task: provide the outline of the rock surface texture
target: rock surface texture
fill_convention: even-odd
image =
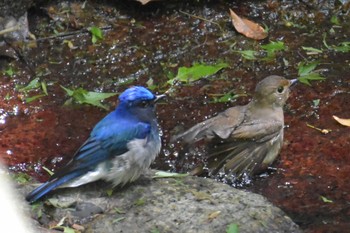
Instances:
[[[96,183],[77,188],[58,190],[37,208],[31,208],[32,217],[38,221],[45,228],[54,225],[65,217],[65,225],[70,227],[79,226],[84,228],[83,232],[99,232],[103,233],[114,232],[206,232],[210,233],[225,232],[230,224],[236,224],[241,232],[300,232],[299,227],[282,211],[267,201],[263,196],[236,189],[213,180],[190,176],[179,178],[153,178],[152,172],[144,176],[134,183],[121,188],[113,190],[112,194],[106,192],[108,184],[104,183]],[[31,185],[20,186],[20,191],[24,194],[32,189]]]

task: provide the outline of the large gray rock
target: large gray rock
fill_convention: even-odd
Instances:
[[[259,195],[244,191],[235,189],[229,186],[210,179],[189,176],[181,178],[151,178],[152,174],[148,174],[137,181],[122,188],[116,188],[110,196],[106,192],[108,184],[101,182],[86,185],[79,188],[57,190],[53,195],[49,196],[40,208],[42,212],[37,208],[31,208],[33,218],[37,219],[44,227],[48,227],[48,223],[57,222],[65,217],[70,226],[75,223],[84,227],[84,232],[108,233],[123,232],[196,232],[206,233],[225,232],[229,224],[237,224],[240,232],[300,232],[298,226],[278,208],[274,206],[263,197]],[[20,187],[20,192],[24,194],[32,189],[31,184]]]
[[[9,0],[0,0],[0,17],[7,17],[11,16],[15,18],[18,18],[22,16],[30,7],[34,5],[35,0],[15,0],[17,1]]]
[[[13,28],[14,31],[3,35],[5,38],[9,38],[11,40],[23,40],[27,35],[29,30],[28,29],[27,11],[30,7],[34,5],[35,0],[15,0],[17,1],[9,0],[0,0],[0,31],[3,30]]]

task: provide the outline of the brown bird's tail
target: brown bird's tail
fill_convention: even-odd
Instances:
[[[269,161],[264,161],[266,157],[269,153],[269,149],[271,149],[271,145],[268,145],[268,142],[254,143],[250,141],[234,141],[236,142],[216,143],[211,143],[212,146],[209,149],[207,159],[196,167],[189,173],[193,175],[200,175],[207,172],[209,176],[220,180],[224,177],[226,181],[232,184],[242,183],[246,177],[251,178],[253,175],[258,174],[265,170],[270,165]]]

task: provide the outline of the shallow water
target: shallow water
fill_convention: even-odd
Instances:
[[[332,115],[350,119],[350,54],[325,50],[321,54],[307,55],[302,46],[324,49],[322,33],[327,33],[327,44],[333,45],[350,39],[349,6],[331,2],[318,5],[304,3],[294,4],[290,1],[282,1],[229,3],[224,1],[185,3],[153,3],[144,7],[136,3],[117,2],[114,6],[99,2],[88,2],[82,10],[82,3],[60,3],[44,7],[50,14],[45,13],[41,10],[32,10],[29,15],[30,29],[38,39],[37,45],[29,44],[21,45],[24,59],[14,60],[3,69],[13,68],[14,76],[2,75],[0,95],[4,100],[0,105],[0,156],[12,170],[26,172],[43,182],[48,176],[42,166],[54,170],[66,163],[88,136],[92,128],[107,112],[92,106],[80,105],[63,105],[68,98],[60,86],[72,88],[82,87],[88,91],[119,92],[134,84],[147,86],[151,78],[156,86],[155,92],[163,93],[169,88],[166,84],[170,73],[175,74],[179,67],[189,66],[196,62],[209,62],[226,61],[230,67],[209,78],[187,85],[179,86],[167,102],[158,106],[158,114],[163,136],[163,149],[153,167],[160,169],[173,169],[179,148],[169,144],[169,137],[180,128],[187,128],[231,106],[247,103],[256,83],[267,75],[275,74],[294,79],[297,75],[297,62],[317,60],[321,64],[317,67],[327,80],[312,82],[312,87],[301,84],[294,86],[285,111],[285,143],[279,158],[273,165],[276,171],[264,177],[254,179],[247,189],[262,194],[292,217],[307,232],[346,232],[350,227],[350,200],[348,176],[350,172],[350,129],[340,125],[332,119]],[[243,37],[231,27],[227,8],[232,8],[238,13],[269,27],[269,38],[258,42]],[[246,60],[232,50],[256,49],[261,44],[265,44],[269,41],[284,41],[288,49],[278,53],[272,61]],[[30,103],[24,103],[25,94],[17,90],[16,85],[25,85],[36,77],[47,83],[48,95]],[[91,36],[84,29],[93,25],[103,28],[104,39],[95,45],[91,44]],[[213,96],[230,92],[247,95],[226,103],[213,103]],[[306,123],[322,128],[331,129],[331,133],[325,135],[307,126]],[[334,14],[340,18],[340,26],[334,26],[329,20]],[[117,104],[117,97],[103,101],[112,108]],[[188,159],[184,167],[190,167],[198,161],[197,157]],[[43,92],[38,90],[27,93],[31,97]],[[71,41],[74,47],[70,49],[65,41]],[[322,201],[321,196],[333,201],[329,203]],[[62,33],[54,38],[47,38],[55,33]],[[296,26],[288,26],[286,21],[293,22]],[[319,100],[319,104],[315,106],[315,100]],[[72,35],[63,35],[71,31]]]

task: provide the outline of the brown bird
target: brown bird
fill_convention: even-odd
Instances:
[[[257,84],[252,100],[246,106],[238,106],[230,108],[214,117],[197,124],[185,132],[174,137],[172,141],[181,140],[190,145],[202,140],[208,141],[208,154],[204,163],[193,170],[192,174],[197,175],[201,174],[204,169],[208,171],[209,175],[216,177],[224,175],[229,176],[235,179],[240,179],[244,175],[251,176],[260,172],[267,168],[277,157],[281,149],[283,141],[284,120],[283,107],[289,95],[289,87],[298,80],[297,79],[289,80],[279,76],[273,75],[267,77]]]

